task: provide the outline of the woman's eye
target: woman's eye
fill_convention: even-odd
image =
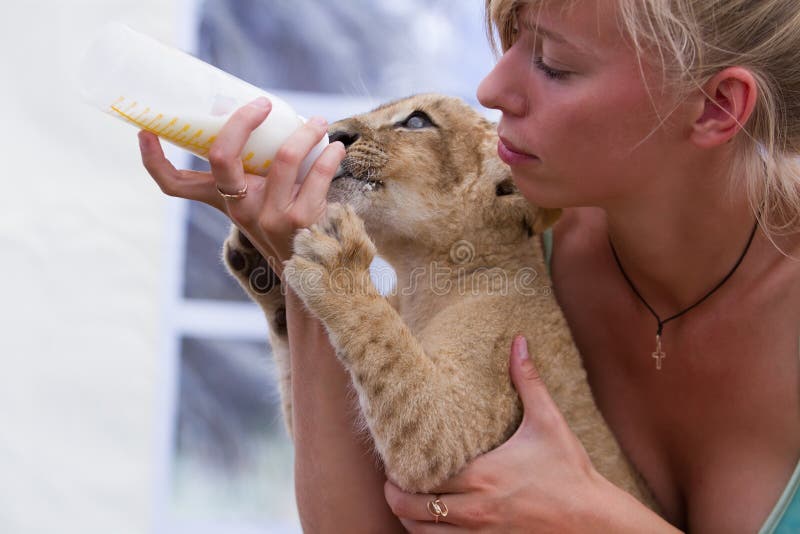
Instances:
[[[415,111],[404,120],[400,125],[405,128],[412,129],[420,129],[435,126],[429,116],[423,112],[419,111]]]
[[[565,78],[571,73],[567,71],[558,70],[550,67],[543,62],[543,58],[540,56],[536,56],[534,59],[534,65],[545,74],[548,78],[556,80],[560,80]]]

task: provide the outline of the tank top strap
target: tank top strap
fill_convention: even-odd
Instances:
[[[781,496],[768,517],[766,521],[759,531],[759,534],[791,534],[800,532],[800,460],[798,463],[790,479]],[[800,357],[800,348],[798,351],[798,357]],[[800,339],[798,343],[800,346]]]
[[[790,534],[800,532],[800,461],[782,495],[765,523],[759,531],[759,534]]]
[[[542,239],[543,249],[545,257],[545,262],[549,273],[551,273],[551,262],[553,247],[553,231],[552,226],[542,233]]]

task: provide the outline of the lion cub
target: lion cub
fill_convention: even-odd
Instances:
[[[652,507],[651,498],[622,452],[595,405],[580,358],[564,318],[551,291],[539,234],[556,220],[560,211],[533,208],[516,190],[508,168],[497,156],[497,134],[493,125],[460,100],[436,95],[419,95],[385,105],[369,113],[332,124],[330,138],[344,142],[348,152],[329,190],[329,209],[325,220],[296,234],[293,258],[285,264],[284,279],[324,324],[338,356],[350,374],[368,426],[389,478],[408,491],[427,492],[458,472],[470,460],[508,440],[521,421],[521,403],[510,381],[508,365],[511,340],[516,333],[526,334],[536,366],[563,415],[585,447],[596,469],[604,476]],[[291,385],[284,305],[280,282],[263,259],[234,227],[224,246],[225,263],[243,287],[264,310],[270,325],[270,337],[280,373],[285,420],[291,422]],[[395,268],[398,281],[391,297],[383,297],[372,283],[368,268],[377,251]]]

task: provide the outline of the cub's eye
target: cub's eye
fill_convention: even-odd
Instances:
[[[419,129],[431,127],[435,127],[435,125],[428,115],[421,111],[414,111],[403,121],[397,124],[398,126],[410,129]]]

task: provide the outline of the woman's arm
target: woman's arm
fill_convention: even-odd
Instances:
[[[359,408],[350,391],[350,378],[336,357],[321,323],[306,312],[301,301],[291,290],[287,292],[287,320],[292,367],[293,420],[295,451],[295,490],[303,530],[310,533],[371,532],[380,533],[405,532],[399,521],[392,513],[384,497],[383,488],[386,479],[371,449],[371,440],[355,431]]]
[[[403,531],[398,521],[391,513],[383,497],[384,477],[370,452],[367,440],[354,431],[357,409],[348,399],[349,378],[341,368],[320,322],[306,314],[300,300],[290,292],[287,296],[287,323],[292,364],[294,437],[296,452],[296,491],[301,519],[306,532],[384,532]],[[280,277],[282,262],[290,258],[292,238],[297,229],[309,227],[325,212],[328,186],[346,152],[340,142],[331,143],[317,159],[300,189],[295,184],[301,162],[327,131],[325,120],[312,119],[290,136],[278,152],[267,177],[244,173],[240,155],[250,134],[268,115],[271,108],[254,102],[233,113],[218,135],[209,153],[211,173],[177,169],[166,159],[156,136],[143,130],[139,136],[143,164],[165,194],[204,202],[226,214],[243,232],[264,258],[275,258],[275,271]],[[247,194],[237,198],[222,198],[220,191],[241,191],[245,184]]]

